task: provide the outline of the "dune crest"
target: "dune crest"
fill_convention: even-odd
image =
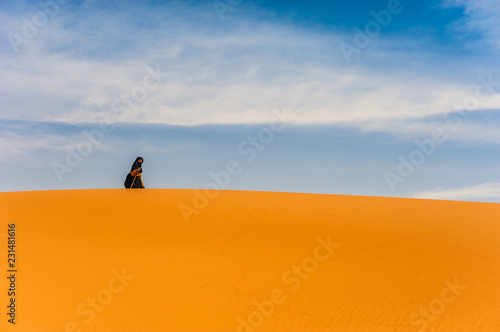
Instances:
[[[1,265],[3,274],[9,276],[7,263],[8,225],[15,225],[16,249],[15,296],[8,296],[9,278],[2,277],[1,301],[4,313],[0,326],[2,331],[324,331],[500,331],[500,204],[370,197],[263,192],[221,191],[186,221],[180,208],[182,204],[193,207],[193,190],[136,190],[114,189],[0,193],[0,199],[4,222],[0,231]],[[15,324],[8,323],[9,301],[15,297]]]

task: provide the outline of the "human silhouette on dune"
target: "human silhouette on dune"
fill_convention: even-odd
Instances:
[[[125,188],[145,188],[145,187],[142,181],[142,164],[144,159],[141,156],[137,157],[131,168],[131,170],[127,175],[126,179],[124,183]]]

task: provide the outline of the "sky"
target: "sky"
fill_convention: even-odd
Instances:
[[[496,0],[402,0],[262,1],[238,0],[204,1],[97,1],[44,0],[0,2],[0,173],[0,191],[120,188],[136,156],[144,157],[143,180],[146,188],[253,190],[500,202],[500,3]]]

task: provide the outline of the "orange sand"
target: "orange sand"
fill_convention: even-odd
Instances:
[[[222,191],[187,224],[178,209],[181,202],[192,206],[193,190],[88,190],[0,193],[2,220],[0,227],[1,269],[0,298],[2,310],[0,331],[244,331],[500,331],[500,204],[366,197],[262,192]],[[7,229],[10,223],[16,223],[16,325],[8,324]]]

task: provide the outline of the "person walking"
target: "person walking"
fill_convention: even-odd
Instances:
[[[124,183],[125,188],[145,188],[145,187],[142,181],[142,164],[144,159],[141,156],[137,157],[131,168],[131,170],[127,175],[126,179]]]

